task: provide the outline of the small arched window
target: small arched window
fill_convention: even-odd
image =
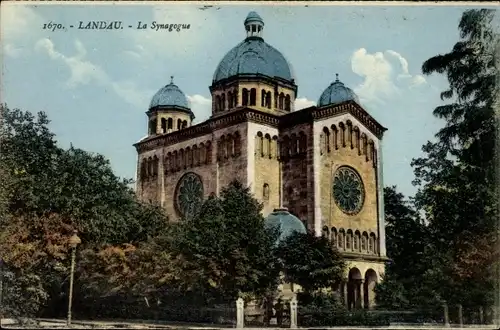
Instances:
[[[270,196],[269,185],[270,184],[264,183],[263,188],[263,199],[264,201],[268,201]]]

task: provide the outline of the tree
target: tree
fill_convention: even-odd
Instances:
[[[9,271],[17,276],[25,276],[26,280],[12,283],[35,283],[29,291],[19,287],[11,287],[9,292],[32,292],[37,290],[36,283],[42,283],[44,292],[54,310],[61,309],[53,303],[64,298],[68,281],[69,253],[67,241],[73,229],[77,229],[83,243],[80,249],[98,247],[103,245],[138,244],[161,234],[165,227],[167,219],[162,209],[157,206],[147,205],[137,201],[134,193],[127,185],[130,180],[123,180],[114,175],[109,163],[103,156],[72,147],[67,150],[60,148],[48,126],[50,122],[42,111],[36,115],[16,109],[12,110],[5,105],[0,105],[2,123],[0,134],[2,150],[0,154],[0,252]],[[44,305],[40,299],[37,306]]]
[[[181,270],[184,275],[184,284],[187,289],[197,289],[210,295],[220,295],[222,299],[232,301],[237,297],[244,294],[263,295],[277,284],[279,270],[273,257],[273,245],[277,236],[265,229],[263,217],[260,213],[262,206],[252,196],[249,190],[238,181],[234,181],[221,191],[220,197],[211,196],[204,202],[198,214],[182,223],[177,237],[174,241],[173,248],[178,258],[182,260]]]
[[[290,283],[295,283],[299,285],[308,293],[324,288],[331,288],[341,282],[344,273],[345,263],[332,242],[325,237],[317,237],[314,233],[310,232],[304,234],[295,232],[279,244],[277,252],[277,256],[282,263],[286,281]]]
[[[465,10],[459,25],[461,40],[455,44],[451,52],[433,57],[425,62],[422,67],[424,74],[440,73],[447,76],[450,88],[440,94],[443,100],[450,100],[449,104],[437,107],[434,111],[435,116],[444,120],[446,125],[436,133],[436,142],[429,142],[422,147],[426,156],[412,161],[416,177],[415,184],[420,187],[415,199],[417,207],[424,212],[427,220],[432,244],[428,249],[427,261],[439,260],[427,269],[425,277],[429,283],[434,283],[435,291],[441,299],[476,305],[492,304],[498,262],[491,263],[498,250],[498,231],[496,225],[498,217],[498,203],[496,192],[494,147],[496,138],[495,113],[494,108],[497,97],[496,79],[498,72],[496,65],[499,40],[491,25],[495,10]],[[466,271],[473,265],[474,272]]]

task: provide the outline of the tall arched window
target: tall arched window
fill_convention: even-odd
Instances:
[[[242,104],[243,106],[247,106],[249,102],[249,92],[245,87],[242,92],[243,93],[242,96]]]
[[[268,157],[270,156],[270,150],[271,138],[269,134],[266,134],[264,138],[263,149],[263,153],[262,151],[263,156]]]
[[[252,88],[250,92],[250,104],[251,106],[255,106],[256,104],[256,89],[254,88]]]
[[[290,95],[286,95],[285,100],[285,109],[286,111],[290,111],[291,109],[291,100]]]
[[[221,107],[221,97],[218,95],[216,95],[215,102],[215,108],[216,112],[218,112],[222,110]]]
[[[165,118],[161,118],[161,127],[162,133],[166,133],[167,129],[167,120]]]
[[[180,130],[182,126],[182,121],[183,120],[179,119],[177,121],[177,129]]]
[[[200,157],[200,164],[205,164],[206,156],[206,148],[203,142],[202,144],[201,142],[200,147],[200,151],[199,149]]]
[[[173,120],[172,118],[168,118],[167,127],[167,129],[173,129]]]
[[[272,97],[271,92],[267,92],[266,95],[266,107],[269,109],[271,109],[272,105]]]
[[[225,110],[226,108],[226,103],[225,94],[222,94],[221,97],[221,110]]]
[[[234,105],[233,104],[234,99],[233,98],[233,94],[230,90],[228,93],[228,109],[232,109]]]
[[[264,107],[266,106],[266,92],[263,88],[261,91],[261,106]]]
[[[206,153],[205,164],[211,164],[212,162],[212,145],[210,141],[207,141],[206,148]]]
[[[280,93],[279,95],[278,102],[278,108],[281,110],[285,109],[284,108],[284,102],[285,98],[284,93]]]
[[[199,154],[199,150],[197,146],[198,145],[194,145],[192,151],[193,149],[193,166],[199,166],[200,160]]]
[[[236,157],[240,155],[241,153],[241,137],[238,131],[236,131],[234,135],[234,153]]]
[[[259,156],[259,158],[262,154],[263,137],[262,132],[258,131],[256,136],[255,139],[255,155]]]

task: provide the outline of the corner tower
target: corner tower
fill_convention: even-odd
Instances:
[[[150,104],[149,109],[146,113],[148,117],[148,136],[170,133],[179,130],[190,127],[195,117],[190,108],[189,103],[184,93],[180,90],[178,86],[173,83],[173,76],[171,76],[171,82],[167,85],[161,88],[153,97]]]
[[[258,14],[252,11],[248,15],[244,22],[246,38],[226,54],[219,64],[214,74],[210,90],[212,97],[212,117],[243,107],[248,107],[278,115],[286,114],[293,111],[294,103],[297,93],[297,87],[291,66],[282,54],[264,41],[263,36],[264,22]]]

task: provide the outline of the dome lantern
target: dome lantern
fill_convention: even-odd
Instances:
[[[246,28],[247,38],[251,37],[255,37],[262,38],[262,33],[264,25],[264,22],[260,16],[254,11],[251,11],[247,16],[244,22],[245,30]]]
[[[354,101],[359,104],[360,102],[358,97],[355,92],[351,89],[345,86],[339,79],[339,76],[337,72],[336,76],[336,80],[329,85],[324,91],[321,95],[318,101],[318,107],[329,105],[338,104],[348,101]]]

